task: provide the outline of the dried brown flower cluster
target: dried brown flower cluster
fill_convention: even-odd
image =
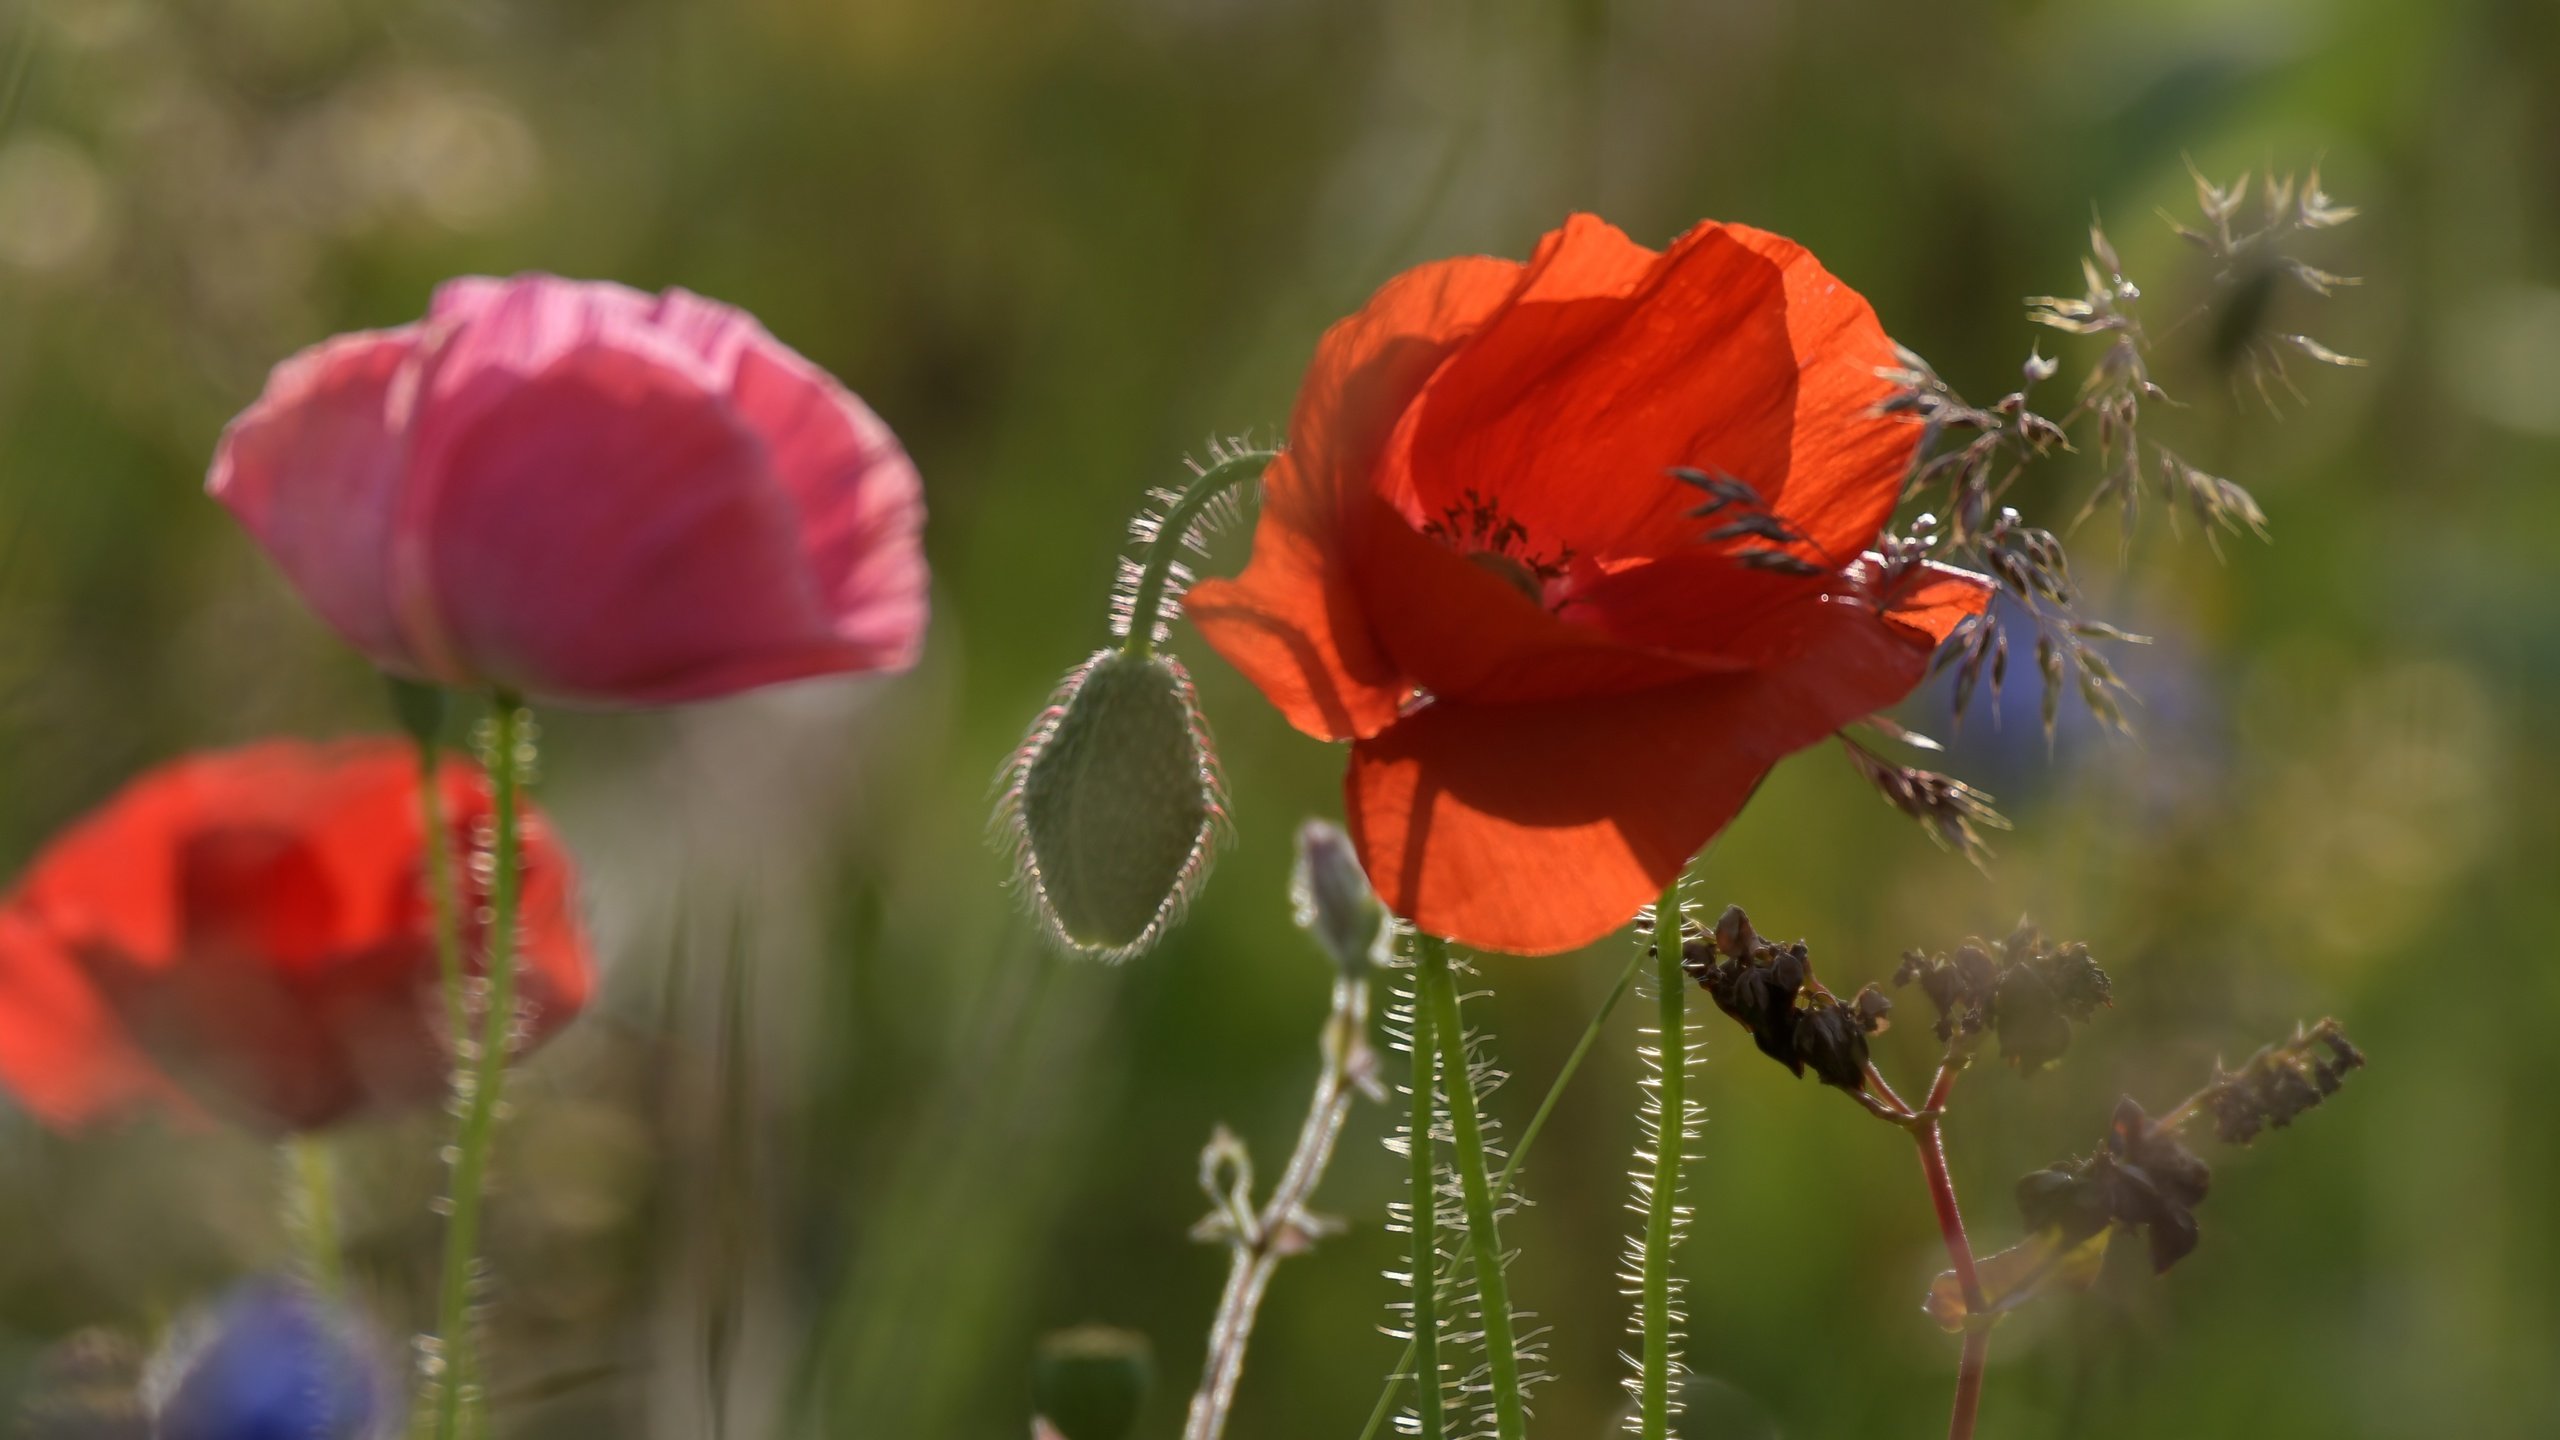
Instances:
[[[2265,1047],[2235,1071],[2218,1067],[2214,1079],[2190,1106],[2199,1106],[2213,1117],[2219,1138],[2229,1144],[2249,1144],[2265,1127],[2281,1128],[2340,1089],[2347,1072],[2365,1065],[2365,1058],[2334,1019],[2324,1019],[2313,1026],[2299,1027],[2289,1040]]]
[[[2192,1209],[2206,1198],[2211,1176],[2209,1167],[2180,1141],[2176,1127],[2156,1122],[2130,1097],[2119,1100],[2105,1143],[2086,1158],[2031,1173],[2018,1183],[2016,1198],[2022,1221],[2031,1233],[2053,1232],[2065,1253],[2113,1224],[2145,1232],[2154,1272],[2164,1272],[2196,1247],[2199,1231]]]
[[[1815,979],[1807,947],[1801,939],[1781,945],[1758,936],[1742,908],[1731,905],[1709,933],[1692,924],[1684,927],[1682,966],[1725,1013],[1751,1032],[1760,1051],[1800,1076],[1810,1069],[1821,1082],[1855,1093],[1864,1093],[1869,1056],[1868,1037],[1888,1027],[1892,1001],[1872,985],[1843,1003]]]
[[[2001,503],[2028,469],[2060,453],[2094,450],[2098,477],[2078,519],[2112,504],[2129,544],[2147,491],[2192,516],[2217,549],[2221,532],[2267,535],[2267,515],[2245,488],[2196,464],[2143,432],[2145,402],[2171,400],[2150,370],[2153,339],[2142,322],[2143,296],[2102,227],[2092,223],[2080,294],[2028,297],[2027,319],[2070,336],[2103,342],[2067,406],[2049,415],[2034,408],[2032,393],[2059,372],[2060,362],[2031,348],[2015,388],[1986,406],[1969,403],[1920,356],[1905,349],[1888,375],[1898,389],[1883,409],[1920,419],[1924,431],[1906,486],[1906,501],[1935,496],[1944,512],[1916,516],[1907,535],[1884,545],[1887,568],[1925,558],[1970,561],[1997,578],[2033,628],[2048,742],[2063,693],[2075,690],[2100,722],[2122,731],[2129,692],[2093,642],[2141,639],[2081,618],[2062,544],[2050,531],[2028,525]],[[2272,381],[2299,395],[2285,369],[2288,353],[2338,367],[2363,364],[2303,334],[2274,332],[2267,324],[2276,289],[2288,281],[2321,298],[2355,281],[2320,269],[2295,252],[2295,242],[2355,217],[2325,194],[2316,169],[2305,179],[2268,174],[2260,188],[2264,217],[2254,229],[2237,222],[2251,181],[2218,186],[2196,174],[2200,224],[2168,223],[2211,261],[2210,290],[2177,324],[2205,319],[2236,386],[2245,376],[2273,406]],[[1957,671],[1955,711],[1960,719],[1981,681],[1996,699],[2006,675],[2009,645],[2003,621],[1986,611],[1951,634],[1937,662]]]
[[[1919,824],[1935,842],[1980,866],[1988,860],[1990,851],[1980,832],[1984,828],[2007,830],[2011,823],[1992,806],[1993,797],[1944,773],[1895,763],[1844,732],[1839,737],[1853,766],[1888,804]],[[1905,732],[1905,739],[1921,740]]]
[[[1959,1059],[1985,1038],[1996,1036],[2004,1059],[2029,1075],[2059,1059],[2069,1046],[2074,1025],[2087,1022],[2098,1009],[2112,1005],[2112,983],[2081,942],[2053,943],[2023,919],[2011,936],[1995,942],[1969,941],[1950,954],[1907,952],[1893,979],[1896,985],[1917,985],[1939,1013],[1934,1031]]]

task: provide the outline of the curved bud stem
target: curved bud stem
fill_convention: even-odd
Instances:
[[[1278,450],[1253,450],[1231,455],[1198,474],[1161,518],[1132,599],[1129,628],[1121,649],[1131,657],[1144,659],[1155,649],[1155,631],[1171,567],[1183,536],[1204,511],[1235,487],[1258,480],[1269,463],[1278,456]]]

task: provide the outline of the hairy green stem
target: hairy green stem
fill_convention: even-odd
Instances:
[[[1514,1177],[1575,1074],[1595,1046],[1613,1012],[1632,987],[1647,952],[1641,946],[1636,949],[1568,1055],[1510,1153],[1493,1186],[1496,1203],[1508,1197]],[[1378,1440],[1391,1413],[1403,1378],[1416,1371],[1418,1337],[1391,1371],[1359,1440]],[[1440,1273],[1437,1284],[1446,1286],[1455,1268]],[[1423,1009],[1417,1000],[1417,1025]]]
[[[1686,1117],[1685,1085],[1688,1053],[1685,1010],[1688,981],[1681,962],[1680,877],[1676,874],[1658,903],[1651,947],[1657,957],[1658,1017],[1658,1113],[1647,1209],[1641,1299],[1643,1335],[1639,1409],[1642,1440],[1664,1440],[1668,1433],[1670,1371],[1674,1360],[1671,1295]]]
[[[1456,982],[1444,940],[1426,934],[1417,938],[1417,989],[1430,1005],[1445,1082],[1455,1165],[1468,1224],[1468,1242],[1476,1271],[1497,1440],[1524,1440],[1525,1426],[1518,1357],[1485,1146],[1478,1116]]]
[[[466,1035],[467,1015],[463,993],[462,933],[454,864],[441,793],[441,751],[432,738],[420,740],[418,748],[420,782],[419,805],[435,941],[447,1025],[446,1038],[458,1058]]]
[[[477,1265],[481,1209],[495,1135],[516,1004],[515,929],[521,864],[518,807],[529,739],[528,718],[519,700],[503,693],[495,699],[490,763],[495,831],[485,963],[486,1003],[473,1053],[457,1056],[457,1099],[460,1112],[439,1293],[436,1336],[442,1366],[435,1392],[434,1440],[458,1440],[466,1407],[462,1352],[466,1349],[473,1275]]]
[[[1153,653],[1158,611],[1182,537],[1200,514],[1229,490],[1257,479],[1279,452],[1275,450],[1252,450],[1229,456],[1197,475],[1160,519],[1132,599],[1128,632],[1121,647],[1131,658],[1142,659]]]
[[[1410,1164],[1412,1332],[1405,1361],[1397,1368],[1411,1371],[1416,1380],[1419,1440],[1441,1440],[1444,1428],[1438,1340],[1438,1280],[1436,1163],[1433,1139],[1437,1051],[1432,1012],[1423,995],[1417,957],[1411,1023]],[[1373,1432],[1393,1395],[1393,1380],[1370,1424]]]

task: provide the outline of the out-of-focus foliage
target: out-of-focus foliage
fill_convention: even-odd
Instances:
[[[1776,5],[1659,0],[1383,5],[1357,0],[734,0],[15,0],[0,12],[0,842],[8,867],[139,766],[197,744],[393,725],[373,676],[300,609],[198,487],[216,431],[276,358],[333,330],[410,319],[446,274],[536,268],[696,289],[749,307],[891,419],[928,477],[938,614],[925,668],[898,682],[812,686],[669,715],[547,715],[543,797],[591,872],[587,898],[612,968],[604,1002],[529,1069],[501,1158],[492,1379],[526,1436],[747,1435],[1021,1435],[1038,1335],[1090,1321],[1143,1332],[1160,1358],[1146,1433],[1170,1431],[1222,1263],[1186,1241],[1197,1139],[1221,1119],[1274,1154],[1295,1122],[1327,978],[1289,926],[1289,837],[1302,815],[1338,813],[1338,768],[1177,630],[1222,747],[1239,839],[1185,925],[1119,971],[1056,959],[999,893],[1007,863],[983,843],[986,786],[1064,665],[1098,645],[1127,515],[1210,434],[1277,427],[1316,333],[1398,265],[1466,249],[1516,253],[1570,207],[1595,207],[1653,244],[1707,214],[1803,238],[1955,385],[1996,394],[2033,338],[2021,297],[2073,289],[2093,207],[2149,298],[2158,438],[2255,494],[2275,542],[2144,532],[2119,566],[2108,515],[2079,532],[2085,609],[2160,639],[2125,659],[2134,743],[2066,716],[2050,761],[2029,685],[1971,713],[1944,762],[2016,821],[1987,877],[1914,835],[1827,746],[1784,766],[1707,863],[1696,893],[1810,942],[1844,991],[1888,977],[1899,954],[2035,919],[2102,949],[2117,996],[2053,1074],[1981,1073],[1949,1143],[1987,1229],[2015,1176],[2075,1147],[2121,1092],[2158,1106],[2302,1015],[2338,1014],[2376,1060],[2353,1097],[2221,1174],[2202,1247],[2161,1282],[2130,1268],[2003,1328],[1985,1435],[2526,1437],[2560,1431],[2560,1258],[2549,1222],[2560,1162],[2536,1022],[2560,999],[2553,730],[2560,698],[2560,11],[2522,0]],[[1713,1034],[1687,1266],[1692,1360],[1745,1413],[1793,1435],[1928,1434],[1943,1411],[1948,1353],[1913,1301],[1942,1263],[1910,1156],[1851,1106],[1810,1103]],[[219,1133],[57,1142],[10,1117],[0,1148],[0,1404],[83,1325],[133,1331],[284,1255],[269,1153]],[[1552,1329],[1541,1433],[1597,1435],[1615,1404],[1621,1304],[1611,1279],[1637,1075],[1618,1032],[1560,1108],[1525,1175],[1513,1293]],[[2322,156],[2328,192],[2364,211],[2315,261],[2369,283],[2320,303],[2316,334],[2369,369],[2297,368],[2309,401],[2270,421],[2236,336],[2172,322],[2210,268],[2151,212],[2191,204],[2184,154],[2213,176]],[[1354,1226],[1274,1286],[1232,1434],[1254,1440],[1354,1434],[1397,1347],[1378,1336],[1397,1163],[1356,1131],[1321,1200]],[[351,1267],[389,1334],[416,1323],[432,1263],[433,1130],[423,1122],[345,1140]],[[1515,1126],[1621,965],[1607,955],[1484,966]],[[2093,476],[2064,462],[2011,503],[2064,523]],[[1873,1042],[1901,1070],[1936,1044],[1916,1023]],[[2276,289],[2267,334],[2310,325]],[[1905,718],[1944,736],[1943,692]]]

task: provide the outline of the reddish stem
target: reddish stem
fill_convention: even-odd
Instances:
[[[1964,1298],[1967,1320],[1956,1392],[1949,1424],[1949,1440],[1971,1440],[1977,1420],[1989,1336],[1987,1303],[1945,1157],[1940,1120],[1959,1071],[1954,1064],[1942,1064],[1912,1128],[1928,1182],[1944,1245]]]
[[[1952,1065],[1942,1065],[1913,1129],[1943,1240],[1970,1315],[1979,1315],[1987,1304],[1944,1153],[1940,1117],[1958,1071]]]
[[[1971,1440],[1978,1414],[1989,1335],[1988,1329],[1976,1328],[1966,1332],[1960,1363],[1958,1383],[1949,1425],[1949,1440]]]

